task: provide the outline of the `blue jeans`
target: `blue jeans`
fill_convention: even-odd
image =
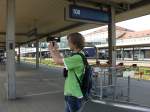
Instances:
[[[65,96],[65,104],[66,108],[65,106],[65,112],[76,112],[81,108],[82,102],[82,98],[80,99],[73,96]]]

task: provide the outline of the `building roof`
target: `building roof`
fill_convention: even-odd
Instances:
[[[103,27],[95,31],[89,33],[83,36],[92,35],[98,33],[103,33],[108,31],[108,27],[106,26],[104,27]],[[118,26],[116,26],[116,30],[118,31],[129,32],[135,32],[132,30],[128,29]]]
[[[150,35],[150,28],[149,30],[139,31],[135,31],[128,29],[118,26],[116,26],[116,36],[117,34],[116,38],[124,39],[127,38],[134,38],[145,37],[149,37]],[[92,35],[99,33],[103,33],[106,32],[107,34],[108,28],[109,27],[104,27],[102,28],[97,30],[89,33],[83,36],[86,36],[84,37]]]
[[[127,38],[136,38],[145,37],[149,37],[150,35],[150,28],[149,30],[139,31],[133,32],[129,32],[125,33],[122,37],[119,37],[124,39]]]

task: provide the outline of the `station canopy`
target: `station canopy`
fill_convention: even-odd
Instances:
[[[35,41],[38,38],[43,39],[49,35],[63,36],[71,32],[76,32],[86,30],[93,28],[102,26],[104,25],[103,23],[97,24],[86,23],[74,21],[66,21],[64,18],[64,8],[72,4],[94,8],[102,10],[107,11],[107,7],[111,5],[115,7],[116,11],[116,22],[118,22],[138,17],[150,14],[150,0],[16,0],[16,45],[21,44],[23,44]],[[5,47],[6,29],[6,12],[7,0],[0,0],[0,47]],[[33,33],[36,28],[37,32],[36,36],[29,35]]]

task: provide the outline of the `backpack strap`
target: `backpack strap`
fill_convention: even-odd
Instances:
[[[83,53],[77,52],[79,53],[74,53],[75,56],[76,54],[81,56],[82,59],[85,66],[85,68],[88,64],[87,59]]]
[[[75,74],[75,70],[74,72],[75,76],[80,86],[80,90],[81,88],[81,84],[82,86],[81,82],[78,77],[76,73]]]
[[[85,55],[79,52],[78,53],[74,53],[71,55],[80,55],[83,61],[85,67],[86,67],[88,63],[87,64],[87,60],[85,56],[83,56]],[[75,76],[80,86],[80,90],[81,88],[81,86],[82,84],[80,80],[75,72],[74,70],[74,72]],[[82,72],[82,74],[83,74],[83,73]]]

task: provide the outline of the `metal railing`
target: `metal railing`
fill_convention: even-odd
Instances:
[[[118,74],[124,73],[119,69],[121,68],[113,67],[96,67],[94,68],[93,69],[93,85],[91,95],[95,100],[95,98],[98,99],[103,99],[107,98],[105,99],[119,100],[117,99],[118,97],[117,92],[119,89],[119,88],[123,89],[124,88],[125,90],[125,85],[124,87],[120,86],[117,82],[118,78]],[[127,80],[127,85],[126,92],[127,90],[127,95],[122,95],[122,97],[126,97],[126,101],[130,101],[130,77],[128,77]],[[112,75],[112,84],[109,84],[109,78],[108,80],[109,75]]]

